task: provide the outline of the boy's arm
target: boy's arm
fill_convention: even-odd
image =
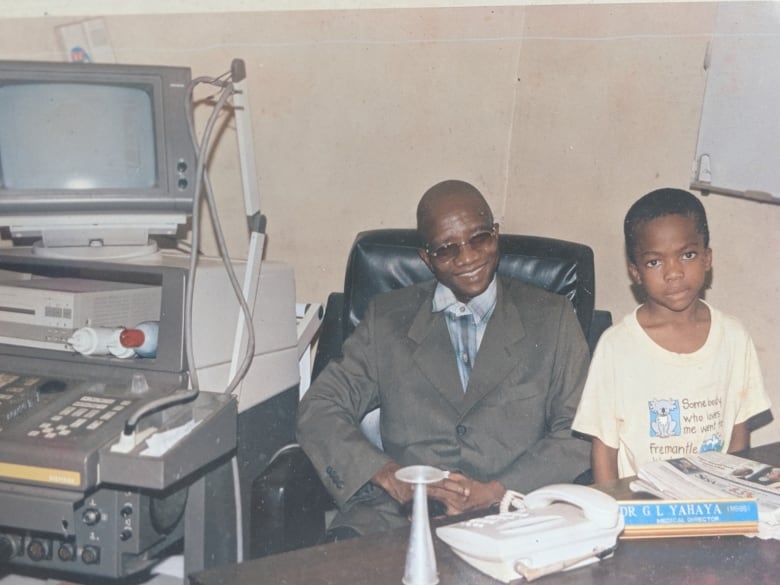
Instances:
[[[600,439],[593,437],[592,440],[591,461],[594,480],[595,484],[618,479],[618,473],[617,458],[618,450],[604,444]]]
[[[729,454],[745,450],[750,448],[750,431],[747,422],[742,422],[734,425],[728,449]]]

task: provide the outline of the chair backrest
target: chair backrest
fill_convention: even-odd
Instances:
[[[422,244],[415,229],[380,229],[361,232],[357,235],[348,260],[344,288],[344,300],[342,322],[342,340],[348,337],[362,318],[370,298],[378,293],[405,287],[432,278],[432,273],[420,258],[417,251]],[[500,259],[498,269],[499,274],[525,281],[555,293],[565,295],[571,302],[587,339],[593,318],[595,286],[593,251],[583,244],[543,237],[499,234]]]

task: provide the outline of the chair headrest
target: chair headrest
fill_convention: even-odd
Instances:
[[[587,245],[544,237],[499,234],[500,259],[498,269],[499,274],[524,281],[569,298],[573,305],[585,335],[589,332],[594,306],[595,282],[593,252]],[[348,260],[344,289],[344,337],[348,336],[364,315],[369,299],[378,293],[405,287],[434,277],[417,253],[422,243],[415,229],[380,229],[361,232],[357,235]]]

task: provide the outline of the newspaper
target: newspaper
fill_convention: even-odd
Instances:
[[[663,499],[721,498],[750,498],[757,502],[759,513],[759,537],[780,539],[780,468],[729,454],[717,452],[705,452],[699,454],[673,459],[648,463],[640,468],[637,480],[631,482],[630,489],[634,492],[646,492]]]

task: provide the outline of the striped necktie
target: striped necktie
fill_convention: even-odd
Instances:
[[[458,332],[456,344],[456,352],[458,364],[458,368],[464,392],[467,388],[476,353],[476,326],[472,314],[467,314],[454,317],[454,321]]]

